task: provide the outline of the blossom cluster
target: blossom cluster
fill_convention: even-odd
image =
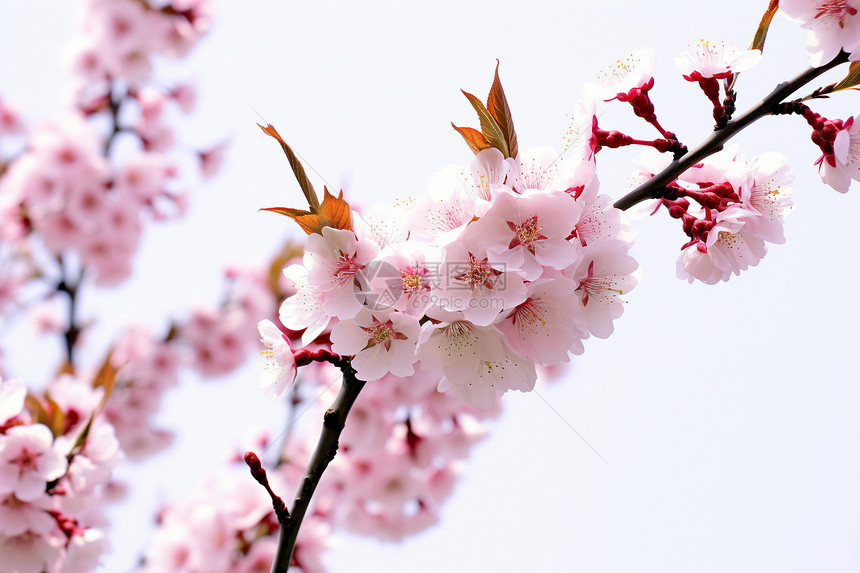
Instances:
[[[418,369],[434,372],[440,391],[452,393],[464,403],[489,408],[506,390],[530,391],[536,380],[535,366],[569,362],[569,354],[583,352],[582,341],[591,335],[607,337],[624,308],[621,296],[635,285],[636,262],[629,256],[629,232],[618,210],[612,208],[607,197],[599,195],[592,162],[578,157],[562,157],[545,147],[508,159],[496,148],[480,151],[472,163],[447,168],[433,178],[426,198],[374,208],[362,217],[354,212],[352,229],[327,228],[309,236],[302,264],[288,267],[284,274],[293,281],[296,294],[285,300],[280,310],[281,323],[289,330],[304,330],[303,341],[307,344],[329,328],[332,352],[350,356],[360,379],[373,382],[386,376],[409,377]]]
[[[168,506],[160,513],[159,524],[145,555],[141,573],[175,573],[197,571],[216,573],[264,573],[269,571],[276,551],[278,522],[269,497],[246,473],[222,471],[209,477],[196,489],[196,493],[179,503]],[[293,556],[291,569],[305,573],[324,573],[325,569],[321,562],[321,554],[327,545],[329,527],[325,519],[311,514],[299,535]],[[297,486],[296,482],[282,483],[281,472],[271,477],[273,486],[279,489]]]
[[[104,525],[103,506],[110,498],[110,478],[112,469],[122,455],[112,426],[98,411],[104,397],[104,388],[94,386],[69,374],[63,374],[54,381],[43,396],[30,395],[21,381],[0,379],[0,552],[3,556],[0,569],[4,573],[41,573],[45,571],[84,573],[94,568],[107,547]]]
[[[683,230],[689,240],[684,244],[676,265],[678,277],[692,282],[698,280],[707,284],[714,284],[757,264],[767,252],[766,243],[781,244],[785,242],[783,227],[784,217],[792,211],[792,185],[794,178],[783,155],[770,152],[746,161],[735,149],[730,148],[709,157],[684,173],[670,186],[670,193],[650,207],[654,212],[664,206],[672,218],[681,220]],[[662,159],[642,154],[641,177],[650,178],[663,164]]]

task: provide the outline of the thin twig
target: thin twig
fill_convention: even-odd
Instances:
[[[848,53],[841,52],[832,61],[820,67],[807,69],[790,81],[781,83],[764,99],[735,120],[728,122],[726,126],[715,132],[696,148],[672,163],[659,173],[614,203],[614,207],[625,210],[645,200],[662,198],[665,187],[685,171],[703,159],[721,150],[726,141],[757,120],[772,113],[777,105],[783,102],[786,98],[806,84],[833,68],[848,61]]]
[[[325,413],[323,427],[317,446],[307,467],[290,512],[290,518],[280,525],[279,541],[276,555],[272,565],[271,573],[284,573],[288,571],[300,526],[314,492],[326,468],[337,452],[339,439],[349,412],[365,383],[357,378],[355,370],[351,366],[349,360],[344,358],[335,363],[343,371],[343,383],[332,405]]]
[[[78,289],[82,281],[84,272],[82,267],[80,270],[77,278],[73,282],[67,275],[68,271],[63,259],[59,258],[59,264],[62,275],[62,279],[56,288],[57,292],[62,292],[66,293],[69,299],[67,316],[68,322],[64,336],[66,347],[67,361],[69,366],[74,367],[74,347],[81,332],[81,329],[77,322],[77,299]]]

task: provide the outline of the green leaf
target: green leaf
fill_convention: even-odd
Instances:
[[[481,101],[473,95],[465,91],[461,90],[477,113],[479,118],[482,133],[487,142],[492,146],[500,150],[505,158],[510,157],[509,151],[506,139],[501,127],[497,121],[489,112]]]
[[[756,49],[763,50],[769,27],[777,11],[779,4],[779,0],[771,0],[763,16],[754,36],[754,38],[749,48],[751,50]]]
[[[493,83],[487,99],[487,109],[499,126],[505,138],[509,154],[505,157],[516,157],[518,152],[518,143],[513,123],[512,114],[498,75],[499,62],[497,59]]]
[[[485,149],[491,148],[492,146],[486,139],[482,133],[475,129],[467,127],[459,127],[452,123],[452,126],[464,139],[472,151],[476,154]]]
[[[833,92],[853,88],[859,84],[860,84],[860,61],[854,61],[849,64],[849,71],[845,78],[835,84],[830,92]]]
[[[308,203],[310,211],[315,213],[319,210],[320,206],[319,200],[313,187],[306,174],[305,170],[295,154],[289,146],[278,133],[276,129],[270,124],[264,126],[257,124],[266,134],[276,139],[281,146],[286,156],[296,178]]]

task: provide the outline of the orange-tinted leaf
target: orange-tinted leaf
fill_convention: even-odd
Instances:
[[[283,207],[276,207],[272,208],[262,208],[261,211],[268,211],[284,215],[292,219],[308,234],[317,233],[321,233],[321,228],[318,215],[309,211],[302,210]]]
[[[452,123],[452,126],[464,139],[472,151],[476,154],[485,149],[492,147],[485,139],[482,133],[475,129],[466,127],[458,127]]]
[[[754,38],[749,48],[751,50],[756,49],[763,50],[766,38],[770,24],[776,13],[779,5],[779,0],[771,0],[755,33]]]
[[[118,369],[113,364],[111,360],[112,356],[112,349],[108,353],[94,379],[92,383],[93,388],[103,387],[104,393],[101,402],[93,414],[93,416],[102,411],[115,386],[116,376]]]
[[[482,133],[487,142],[492,146],[500,150],[504,157],[510,157],[507,141],[497,121],[489,112],[481,101],[473,95],[465,91],[461,90],[477,113],[479,118]]]
[[[506,141],[510,157],[516,157],[518,150],[518,146],[517,137],[514,128],[512,116],[507,100],[498,75],[499,61],[497,60],[493,83],[487,99],[487,109],[499,126]]]
[[[310,211],[314,213],[318,211],[320,206],[318,198],[314,189],[306,174],[305,170],[295,154],[271,124],[264,126],[258,124],[264,133],[276,139],[281,146],[287,158],[297,180],[308,203]]]
[[[849,64],[849,70],[847,76],[836,84],[832,89],[831,92],[854,88],[856,86],[860,83],[860,61],[854,61]]]
[[[48,396],[45,396],[45,400],[47,404],[47,408],[45,410],[47,414],[47,422],[42,422],[49,427],[55,438],[61,436],[65,431],[65,415],[59,405]]]
[[[65,374],[69,374],[74,375],[74,368],[72,364],[66,360],[63,362],[58,370],[57,375]]]
[[[48,425],[49,423],[49,416],[42,402],[35,396],[28,393],[25,398],[25,408],[29,413],[33,423]]]
[[[269,211],[284,215],[294,220],[308,234],[316,233],[321,234],[323,228],[329,227],[352,230],[351,210],[347,202],[343,198],[342,190],[336,198],[324,187],[324,199],[317,213],[302,210],[282,207],[260,209],[264,211]]]
[[[274,257],[269,266],[267,276],[267,284],[277,300],[283,300],[289,293],[283,291],[281,279],[284,269],[290,262],[301,258],[303,254],[303,246],[292,240],[288,240],[282,247],[279,253]]]
[[[351,209],[349,205],[343,198],[343,194],[342,189],[337,197],[333,196],[324,186],[324,199],[319,212],[320,221],[323,227],[327,226],[339,229],[352,230]]]
[[[87,439],[92,426],[93,420],[95,416],[95,411],[88,418],[86,423],[77,436],[71,449],[67,455],[67,459],[71,462],[71,459],[82,451]]]

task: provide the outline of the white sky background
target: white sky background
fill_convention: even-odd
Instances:
[[[690,285],[674,277],[674,260],[686,237],[666,213],[635,223],[640,232],[634,252],[644,274],[610,340],[590,339],[565,380],[539,391],[552,409],[535,393],[505,395],[505,413],[471,459],[438,527],[397,546],[348,536],[326,556],[332,572],[473,571],[848,571],[860,568],[860,386],[856,370],[860,310],[854,288],[860,279],[855,231],[860,204],[860,183],[845,197],[820,183],[812,162],[820,155],[802,118],[764,118],[734,140],[748,157],[771,149],[786,153],[796,173],[795,210],[786,225],[787,245],[773,246],[759,266],[718,286]],[[84,301],[90,311],[105,310],[120,324],[136,319],[160,327],[191,304],[215,302],[219,295],[222,264],[263,262],[292,229],[288,220],[256,209],[276,205],[301,206],[301,196],[278,145],[256,128],[257,112],[274,125],[312,166],[356,204],[424,194],[429,177],[445,165],[473,157],[449,123],[478,124],[459,88],[485,96],[497,58],[522,149],[545,143],[559,149],[581,86],[637,45],[653,46],[657,54],[653,98],[660,122],[692,148],[711,132],[710,105],[695,85],[686,83],[674,69],[675,54],[700,38],[748,44],[767,2],[763,0],[566,2],[300,3],[284,1],[217,2],[218,19],[188,65],[165,73],[196,78],[201,101],[194,119],[181,133],[187,142],[206,144],[230,137],[230,152],[222,175],[193,194],[191,216],[176,224],[151,226],[135,269],[139,280],[118,292],[98,291]],[[178,430],[177,446],[169,453],[119,472],[129,483],[133,501],[114,512],[116,551],[105,571],[128,571],[141,551],[156,500],[179,499],[222,459],[250,425],[282,425],[280,405],[266,402],[255,389],[261,364],[254,361],[231,379],[204,383],[189,379],[168,396],[160,424]],[[62,101],[59,50],[71,35],[69,2],[6,0],[0,24],[0,94],[33,121],[53,115]],[[764,97],[774,85],[805,68],[804,33],[778,15],[761,64],[739,79],[739,111]],[[618,199],[625,191],[633,152],[605,150],[597,158],[602,190]],[[654,131],[617,103],[600,118],[601,127],[652,139]],[[831,118],[860,112],[860,94],[844,93],[812,108]],[[6,356],[10,369],[28,378],[31,362],[50,350],[43,347]],[[604,464],[566,424],[574,426],[610,463]]]

